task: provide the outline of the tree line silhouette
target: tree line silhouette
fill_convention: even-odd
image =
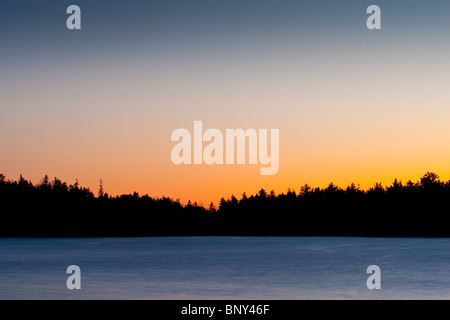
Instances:
[[[141,196],[137,193],[112,197],[105,193],[101,180],[97,197],[89,188],[80,187],[78,181],[70,185],[56,178],[50,180],[46,175],[39,184],[35,185],[20,176],[18,181],[6,180],[4,175],[0,174],[0,237],[94,237],[117,236],[303,236],[359,236],[382,237],[450,237],[450,181],[442,182],[434,172],[428,172],[416,182],[409,181],[405,183],[396,179],[391,185],[384,187],[379,183],[365,191],[355,184],[342,188],[331,183],[325,188],[313,188],[306,183],[297,192],[293,190],[278,194],[261,189],[257,194],[248,196],[244,193],[239,200],[233,195],[227,199],[222,198],[217,209],[212,202],[207,208],[190,201],[185,205],[169,197],[154,198],[147,195]]]

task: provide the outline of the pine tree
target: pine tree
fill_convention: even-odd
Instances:
[[[100,179],[99,189],[98,193],[98,197],[101,198],[104,196],[103,183],[102,179]]]

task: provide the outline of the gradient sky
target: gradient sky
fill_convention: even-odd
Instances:
[[[105,191],[112,195],[134,192],[197,201],[204,204],[235,194],[239,198],[242,193],[255,194],[261,187],[283,193],[289,188],[297,190],[305,183],[323,187],[332,182],[343,187],[353,182],[367,189],[376,182],[391,183],[395,178],[416,180],[427,171],[435,171],[445,180],[450,179],[450,40],[450,1],[418,1],[182,0],[147,1],[0,1],[0,173],[15,181],[21,175],[37,184],[45,174],[73,183],[77,177],[81,184],[97,192],[99,178],[103,179]],[[260,165],[173,165],[170,156],[174,143],[170,141],[171,132],[178,128],[188,128],[192,133],[194,120],[202,120],[204,128],[280,129],[280,169],[276,176],[259,176]],[[70,31],[66,29],[66,8],[72,4],[80,5],[82,14],[82,30]],[[382,12],[382,30],[371,31],[366,28],[366,8],[372,4],[380,5]]]

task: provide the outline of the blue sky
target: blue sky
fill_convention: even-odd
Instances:
[[[327,1],[273,0],[47,1],[0,1],[0,150],[0,171],[12,180],[22,173],[36,183],[45,173],[71,182],[78,178],[81,184],[95,188],[101,177],[109,193],[138,192],[208,201],[221,195],[257,192],[260,187],[282,191],[306,182],[312,185],[360,183],[365,186],[380,180],[417,178],[430,169],[439,172],[443,177],[450,178],[448,143],[450,139],[447,120],[450,116],[448,86],[450,82],[449,1]],[[280,170],[278,176],[262,178],[256,175],[258,168],[173,167],[170,161],[170,134],[174,129],[192,126],[194,120],[202,120],[205,126],[216,128],[280,128]],[[370,31],[366,28],[366,8],[372,4],[380,5],[382,12],[382,30]],[[66,8],[73,3],[81,6],[82,30],[70,31],[66,29]],[[211,189],[210,178],[224,182]]]

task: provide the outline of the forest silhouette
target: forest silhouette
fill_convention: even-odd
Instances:
[[[442,182],[434,172],[428,172],[416,182],[409,181],[405,183],[396,179],[391,185],[384,187],[379,182],[366,191],[353,184],[342,189],[331,182],[326,188],[313,188],[306,183],[297,192],[293,190],[278,194],[261,189],[257,194],[248,196],[244,193],[239,200],[233,195],[227,199],[222,198],[217,209],[212,203],[206,208],[196,203],[183,205],[179,201],[168,197],[154,198],[147,195],[141,196],[137,193],[112,197],[105,193],[101,180],[97,196],[88,188],[81,187],[77,181],[70,185],[56,178],[50,180],[46,175],[39,184],[34,185],[21,176],[18,181],[6,180],[4,175],[0,174],[0,237],[98,237],[153,236],[355,236],[378,237],[449,237],[450,181]]]

